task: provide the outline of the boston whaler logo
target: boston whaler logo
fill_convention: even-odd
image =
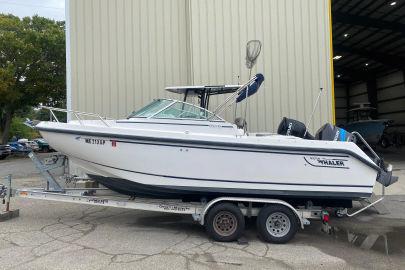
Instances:
[[[305,161],[312,166],[317,167],[322,167],[337,168],[341,168],[348,169],[349,168],[346,163],[349,161],[345,159],[330,158],[315,156],[304,156]]]

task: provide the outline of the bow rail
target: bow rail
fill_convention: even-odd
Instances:
[[[50,111],[51,115],[55,120],[56,122],[60,122],[54,112],[56,111],[59,112],[64,112],[68,114],[73,114],[77,120],[78,120],[81,125],[84,125],[83,121],[84,119],[80,116],[88,116],[96,118],[100,120],[105,126],[110,127],[110,126],[106,120],[113,120],[115,119],[105,117],[100,115],[100,114],[84,112],[66,109],[50,107],[46,106],[40,106],[40,109],[45,109]]]

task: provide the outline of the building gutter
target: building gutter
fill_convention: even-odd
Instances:
[[[71,26],[70,23],[70,0],[65,0],[65,39],[66,45],[65,43],[66,49],[66,102],[67,110],[72,110],[72,90],[71,69],[71,51],[70,44],[71,46],[70,31]],[[67,122],[71,121],[71,114],[67,112]]]

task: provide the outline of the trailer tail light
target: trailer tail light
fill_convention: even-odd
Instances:
[[[326,211],[322,211],[322,222],[327,223],[329,222],[330,218],[329,213]]]

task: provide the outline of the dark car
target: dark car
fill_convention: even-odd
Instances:
[[[4,159],[10,155],[11,153],[11,149],[9,145],[0,145],[0,160]]]
[[[44,152],[49,152],[54,150],[51,148],[46,140],[42,138],[38,138],[33,140],[33,141],[37,143],[39,148],[39,151]]]

